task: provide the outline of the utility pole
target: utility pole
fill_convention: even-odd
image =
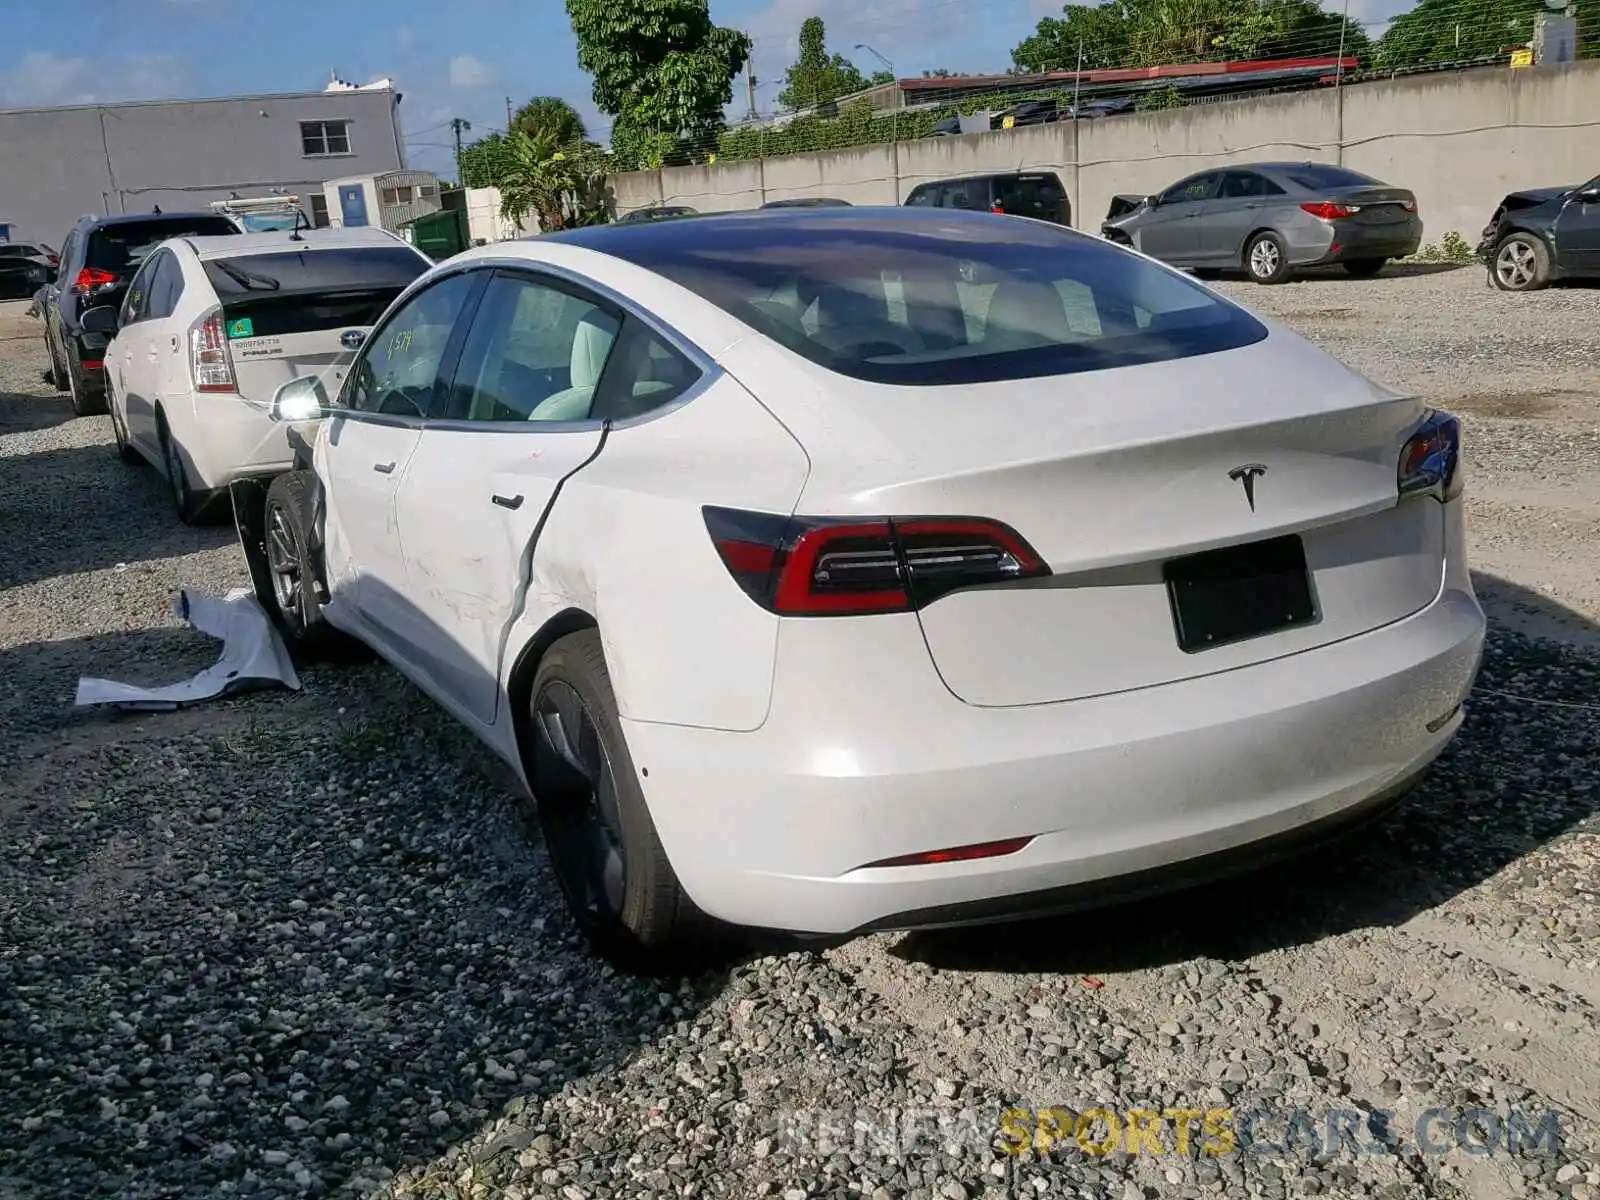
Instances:
[[[461,174],[462,136],[463,132],[471,129],[471,123],[464,119],[458,117],[451,119],[450,126],[454,135],[455,149],[455,159],[457,171],[457,181],[462,183]]]
[[[756,92],[756,79],[753,69],[753,63],[747,65],[746,77],[748,102],[747,109],[747,119],[753,121],[757,119]]]
[[[512,127],[514,118],[512,97],[506,96],[506,106],[507,120],[506,129],[508,136]]]

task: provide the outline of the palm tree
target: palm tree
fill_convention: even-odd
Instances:
[[[519,110],[511,120],[511,130],[521,130],[532,136],[550,135],[558,146],[587,141],[587,132],[583,121],[573,106],[561,98],[552,96],[539,96],[533,98]]]
[[[499,182],[502,216],[518,225],[529,212],[536,214],[542,232],[563,229],[569,222],[580,220],[603,185],[606,161],[598,146],[582,141],[559,142],[554,127],[533,134],[516,124],[506,140]]]

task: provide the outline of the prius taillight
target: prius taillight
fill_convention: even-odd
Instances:
[[[190,329],[190,372],[196,392],[236,392],[237,386],[233,363],[221,312],[212,312]]]

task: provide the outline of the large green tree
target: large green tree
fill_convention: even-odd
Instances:
[[[1081,58],[1084,69],[1149,66],[1218,59],[1250,59],[1334,55],[1343,43],[1346,54],[1364,55],[1371,46],[1358,23],[1323,9],[1315,0],[1108,0],[1099,6],[1068,4],[1060,18],[1043,18],[1032,35],[1012,50],[1015,69],[1028,72],[1075,70]]]
[[[1380,69],[1391,70],[1495,56],[1510,48],[1526,45],[1533,37],[1534,15],[1546,8],[1541,0],[1421,0],[1414,8],[1395,18],[1375,47],[1374,62]],[[1587,58],[1600,51],[1600,28],[1584,28],[1588,23],[1579,20],[1579,51]]]
[[[579,50],[578,63],[593,79],[593,99],[599,109],[613,118],[612,149],[618,170],[655,165],[692,156],[697,150],[713,146],[725,106],[732,101],[732,81],[750,57],[751,41],[745,34],[713,24],[707,0],[633,0],[625,5],[609,0],[565,0]]]
[[[511,129],[523,131],[534,137],[549,136],[559,145],[585,141],[588,135],[582,118],[568,101],[555,96],[536,96],[516,111],[511,120]]]
[[[572,105],[559,97],[537,95],[513,114],[508,134],[493,133],[463,148],[461,156],[462,183],[469,187],[499,187],[503,177],[513,161],[526,161],[528,148],[521,145],[513,155],[511,136],[520,132],[538,143],[548,145],[552,150],[579,146],[587,141],[587,132],[580,116]]]
[[[784,90],[776,97],[779,107],[791,110],[817,106],[864,89],[869,84],[861,72],[841,54],[829,55],[826,48],[824,21],[813,15],[802,23],[799,36],[799,53],[797,61],[787,69]]]

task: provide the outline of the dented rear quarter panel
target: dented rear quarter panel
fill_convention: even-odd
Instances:
[[[524,649],[553,616],[575,608],[596,618],[620,713],[631,720],[739,731],[755,730],[765,722],[770,702],[779,621],[743,594],[715,550],[703,520],[703,505],[721,505],[788,514],[793,511],[810,472],[807,454],[786,428],[731,375],[721,373],[704,393],[679,408],[611,429],[596,459],[566,480],[534,547],[524,612],[512,630],[502,662],[503,685]]]

